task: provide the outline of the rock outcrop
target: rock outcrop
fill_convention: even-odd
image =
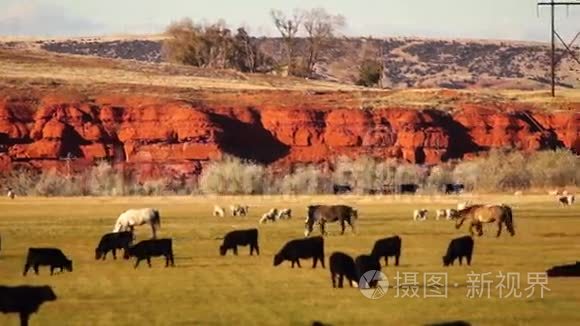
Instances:
[[[138,171],[143,177],[168,173],[181,176],[198,174],[205,162],[217,159],[227,153],[269,164],[322,163],[332,157],[343,155],[353,157],[364,155],[380,158],[392,157],[415,163],[433,164],[453,158],[464,158],[492,148],[511,147],[526,151],[563,146],[580,154],[580,110],[540,111],[528,106],[507,106],[472,104],[459,105],[451,111],[432,109],[427,110],[399,107],[378,108],[373,110],[313,108],[277,108],[272,105],[258,107],[217,105],[213,107],[176,100],[111,96],[104,96],[90,99],[76,96],[48,96],[43,98],[6,97],[0,100],[0,169],[5,171],[20,166],[35,168],[63,167],[67,161],[80,169],[100,160],[107,160]]]

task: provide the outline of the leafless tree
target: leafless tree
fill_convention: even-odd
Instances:
[[[321,58],[322,53],[330,46],[335,36],[335,33],[346,25],[346,21],[343,15],[333,15],[329,13],[323,8],[316,8],[305,11],[303,15],[304,18],[303,25],[307,35],[308,48],[305,60],[305,67],[309,75],[313,72],[315,64],[318,63]]]
[[[275,25],[282,37],[286,51],[288,68],[288,74],[291,75],[294,71],[296,47],[296,37],[301,25],[303,17],[303,12],[297,9],[294,9],[292,16],[288,16],[280,10],[271,10],[271,15]]]

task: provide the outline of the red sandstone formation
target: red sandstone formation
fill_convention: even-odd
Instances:
[[[0,98],[0,171],[22,166],[43,169],[63,166],[66,156],[73,158],[73,167],[82,168],[104,159],[135,169],[143,176],[170,173],[174,175],[194,175],[199,173],[204,162],[216,159],[228,153],[266,163],[287,164],[324,162],[335,156],[344,155],[353,157],[363,155],[380,158],[393,157],[416,163],[432,164],[452,158],[470,157],[480,151],[507,146],[529,151],[560,145],[580,153],[580,110],[544,112],[529,107],[498,105],[459,105],[450,113],[437,110],[419,110],[408,108],[386,108],[369,111],[357,109],[299,108],[277,107],[271,103],[258,107],[234,105],[197,106],[188,102],[114,96],[89,99],[78,96],[57,97],[53,96],[39,99],[21,98]]]

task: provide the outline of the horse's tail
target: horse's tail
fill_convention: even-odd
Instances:
[[[160,221],[160,215],[158,210],[154,209],[153,211],[152,224],[156,226],[156,227],[160,229],[161,226]]]
[[[513,220],[513,215],[512,210],[509,206],[505,205],[504,204],[505,210],[505,221],[506,227],[509,233],[513,236],[515,235],[515,230]]]

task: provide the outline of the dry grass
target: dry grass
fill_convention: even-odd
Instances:
[[[476,239],[473,267],[442,268],[441,257],[449,239],[466,233],[465,229],[457,230],[447,221],[411,222],[411,210],[419,205],[432,209],[449,206],[466,198],[446,197],[165,197],[143,198],[19,198],[13,201],[1,198],[0,227],[3,247],[0,257],[0,278],[3,284],[51,284],[60,299],[46,304],[31,319],[32,325],[161,325],[230,324],[305,325],[316,319],[335,325],[371,324],[396,324],[417,325],[436,321],[465,320],[477,325],[514,325],[543,324],[575,325],[580,318],[578,279],[550,279],[549,291],[544,298],[499,299],[495,290],[492,299],[466,299],[466,274],[470,272],[540,272],[555,264],[578,260],[580,228],[578,222],[580,207],[560,208],[550,196],[493,196],[471,197],[474,201],[505,202],[514,205],[517,236],[494,238],[494,228],[487,227],[484,237]],[[396,289],[390,288],[386,296],[376,301],[367,300],[355,289],[332,289],[328,269],[311,269],[305,260],[302,269],[291,269],[288,264],[272,267],[272,256],[286,240],[302,237],[304,206],[313,202],[353,204],[360,209],[359,234],[339,236],[336,224],[329,227],[330,236],[326,238],[326,255],[339,249],[353,255],[369,252],[375,239],[397,233],[403,238],[403,255],[400,267],[389,267],[385,270],[391,282],[397,272],[449,272],[449,282],[460,286],[449,289],[448,299],[395,298]],[[158,206],[162,214],[161,236],[174,238],[177,267],[165,269],[161,259],[154,259],[152,269],[143,266],[134,271],[130,262],[109,260],[102,262],[94,261],[94,248],[101,234],[109,231],[117,215],[127,207]],[[261,256],[249,257],[247,248],[240,249],[240,256],[219,257],[217,237],[232,229],[255,227],[259,216],[272,206],[293,208],[297,214],[290,221],[260,226]],[[74,259],[74,272],[50,277],[43,268],[40,276],[21,276],[26,249],[31,246],[57,246]],[[225,204],[245,201],[250,207],[250,217],[216,219],[209,214],[214,203]],[[17,318],[13,315],[0,315],[0,325],[17,325]],[[149,236],[149,230],[139,227],[137,236],[141,239]]]

